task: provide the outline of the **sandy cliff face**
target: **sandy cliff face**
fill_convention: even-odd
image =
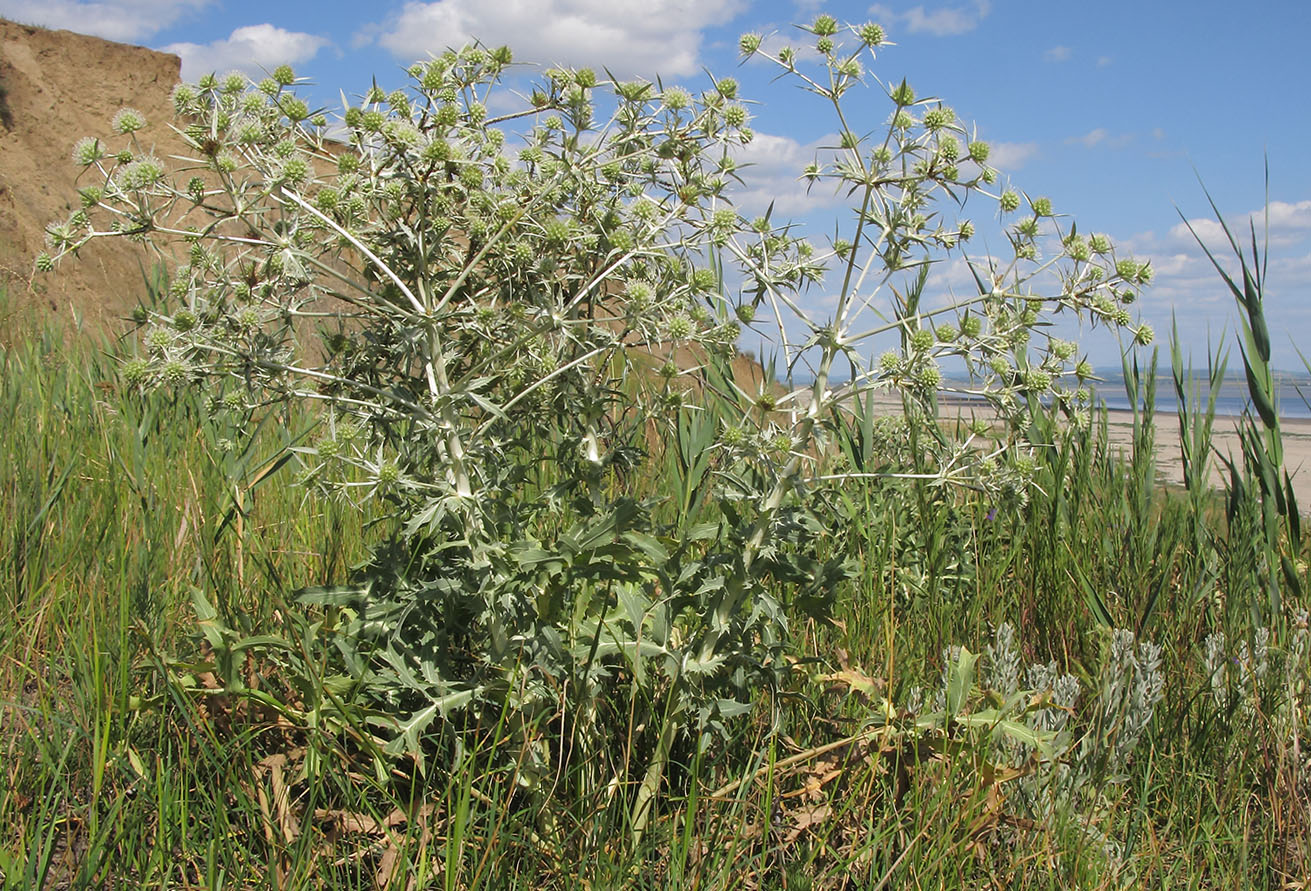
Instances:
[[[149,125],[139,136],[161,159],[184,151],[182,141],[168,127],[173,115],[170,93],[181,72],[178,57],[69,32],[24,26],[0,19],[0,284],[8,289],[11,304],[34,303],[67,318],[73,310],[93,325],[111,325],[133,307],[144,289],[143,268],[150,269],[154,261],[146,251],[118,238],[88,245],[76,259],[66,259],[55,273],[33,274],[33,260],[44,247],[44,228],[50,222],[64,220],[78,205],[76,188],[94,181],[71,161],[72,146],[81,136],[110,136],[110,118],[124,105],[143,111]]]

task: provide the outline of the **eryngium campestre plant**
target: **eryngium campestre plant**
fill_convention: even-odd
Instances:
[[[396,716],[394,745],[414,751],[423,733],[455,714],[512,715],[526,742],[525,783],[552,758],[538,730],[550,724],[572,735],[574,751],[631,722],[654,734],[634,821],[638,828],[679,726],[711,727],[739,711],[756,685],[781,678],[789,600],[820,605],[844,577],[843,566],[815,558],[816,455],[854,390],[903,387],[915,412],[931,407],[941,360],[957,356],[976,377],[976,390],[1017,420],[1037,395],[1070,400],[1085,375],[1071,345],[1040,333],[1044,313],[1066,310],[1118,325],[1150,268],[1115,255],[1104,237],[1086,243],[1039,198],[1008,232],[1009,256],[967,256],[978,287],[931,309],[921,301],[934,261],[961,253],[975,226],[951,212],[972,195],[1014,214],[1023,202],[986,163],[989,152],[941,101],[918,98],[906,83],[885,90],[864,71],[884,36],[877,26],[837,29],[824,18],[815,72],[785,51],[769,58],[835,109],[841,140],[802,173],[813,185],[853,196],[851,231],[819,250],[769,219],[743,220],[729,202],[750,130],[733,81],[717,81],[701,93],[553,68],[529,89],[488,100],[512,61],[509,49],[473,46],[412,66],[407,90],[371,89],[342,113],[341,142],[329,138],[327,119],[296,96],[291,70],[240,90],[230,77],[177,87],[173,104],[193,157],[160,161],[138,144],[139,114],[120,113],[114,140],[81,141],[74,157],[85,169],[81,211],[52,229],[42,268],[94,238],[128,235],[185,252],[173,271],[170,307],[143,313],[142,356],[127,367],[134,386],[212,385],[218,404],[248,408],[279,397],[323,404],[318,440],[298,450],[305,483],[390,506],[400,529],[350,585],[306,596],[344,606],[337,643],[348,667]],[[814,361],[814,387],[778,400],[719,387],[723,437],[714,447],[718,473],[687,478],[692,502],[715,507],[658,522],[640,484],[649,420],[678,416],[677,402],[702,398],[670,387],[727,356],[744,325],[772,316],[787,364]],[[1024,443],[1005,440],[985,456],[943,436],[927,413],[912,416],[927,429],[919,473],[994,487],[1025,472]],[[849,123],[842,102],[871,84],[890,101],[881,130]],[[800,296],[828,270],[838,278],[836,311],[825,322],[811,320]],[[886,330],[899,332],[901,348],[877,363],[865,347]],[[843,389],[829,386],[839,358],[853,370]],[[632,374],[654,354],[661,376]],[[810,332],[802,343],[787,336],[798,322]],[[762,54],[760,39],[743,39],[745,52]]]

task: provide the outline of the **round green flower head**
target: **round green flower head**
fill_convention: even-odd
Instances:
[[[811,31],[818,36],[832,36],[836,34],[838,29],[838,23],[832,16],[825,14],[820,14],[814,21],[811,26]]]
[[[136,358],[125,362],[121,372],[122,380],[130,387],[139,387],[145,385],[149,379],[150,373],[150,365],[147,360]]]
[[[1021,201],[1019,194],[1016,191],[1008,189],[1002,193],[999,199],[999,203],[1000,209],[1004,212],[1013,212],[1019,208]]]
[[[899,85],[892,90],[891,95],[892,100],[899,105],[906,106],[913,104],[915,100],[915,92],[904,79]]]
[[[688,91],[680,87],[672,87],[665,90],[662,97],[665,107],[672,110],[677,111],[687,108],[692,103],[692,96]]]
[[[1094,370],[1090,362],[1085,359],[1080,361],[1076,364],[1075,371],[1076,376],[1081,380],[1089,379],[1093,375]]]
[[[727,125],[734,128],[741,128],[748,122],[748,114],[746,108],[739,104],[730,104],[724,111],[724,120]]]
[[[42,252],[35,258],[35,269],[39,272],[52,272],[55,266],[53,257],[47,252]]]
[[[696,293],[708,293],[714,291],[718,283],[718,278],[714,270],[709,268],[697,268],[692,271],[689,282],[691,289]]]
[[[199,320],[195,313],[187,309],[183,309],[174,314],[173,323],[175,329],[182,332],[190,331],[196,327]]]
[[[668,333],[670,337],[676,340],[680,340],[688,338],[692,332],[692,322],[687,316],[679,316],[670,320],[668,324]]]
[[[160,370],[161,379],[167,384],[174,386],[181,384],[186,380],[189,374],[189,369],[185,363],[180,360],[173,359],[165,362]]]
[[[975,230],[974,226],[971,221],[965,220],[960,223],[959,228],[959,236],[961,240],[966,241],[973,237]]]
[[[288,65],[283,65],[277,66],[272,73],[272,77],[279,85],[284,86],[292,85],[295,81],[295,77],[293,69]]]
[[[824,36],[818,38],[816,42],[816,50],[822,55],[830,55],[834,49],[834,42],[831,37]]]
[[[962,336],[966,338],[975,338],[979,336],[982,330],[982,322],[979,316],[973,315],[966,315],[960,322],[960,331]]]
[[[1032,207],[1036,216],[1049,216],[1053,214],[1052,205],[1050,199],[1046,197],[1039,197],[1032,202]]]
[[[1150,345],[1154,339],[1154,331],[1148,324],[1142,324],[1135,333],[1135,339],[1138,344],[1142,346]]]
[[[75,144],[72,155],[74,163],[84,167],[92,165],[104,156],[99,140],[92,137],[84,137]]]
[[[762,43],[762,37],[757,34],[743,34],[739,40],[739,48],[742,54],[748,56],[758,52]]]
[[[247,83],[247,79],[243,74],[233,71],[224,76],[221,88],[223,92],[231,94],[239,93],[245,90]]]
[[[896,352],[889,350],[881,354],[879,361],[880,368],[886,373],[893,373],[897,371],[901,364],[901,358]]]
[[[173,89],[171,96],[175,111],[180,114],[189,110],[195,102],[197,97],[193,86],[185,83],[179,83]]]
[[[308,105],[301,99],[294,97],[285,97],[280,104],[281,109],[284,115],[290,120],[297,122],[302,121],[309,117],[310,111]]]
[[[918,329],[911,335],[910,342],[911,348],[916,352],[924,352],[930,349],[933,345],[935,340],[933,332],[927,329]]]
[[[868,46],[877,46],[882,44],[886,36],[883,28],[877,24],[871,23],[866,23],[859,28],[858,33],[861,40]]]
[[[1109,238],[1103,234],[1095,234],[1090,237],[1089,244],[1091,250],[1097,254],[1105,254],[1110,252],[1112,246]]]
[[[913,127],[915,122],[913,117],[907,112],[903,110],[897,112],[893,119],[892,125],[895,129],[902,130],[908,130]]]
[[[717,81],[715,86],[717,93],[725,99],[732,100],[737,98],[739,90],[739,84],[734,78],[724,78]]]
[[[379,465],[377,473],[377,480],[380,485],[389,486],[396,484],[400,478],[400,472],[396,462],[389,460],[384,460]]]
[[[954,113],[945,107],[930,109],[924,113],[923,122],[925,128],[931,131],[937,131],[950,124],[954,119]]]
[[[959,158],[960,150],[960,145],[954,137],[948,136],[940,138],[939,145],[939,155],[948,162],[954,162]]]
[[[986,162],[990,154],[990,147],[988,143],[976,140],[970,142],[968,146],[968,153],[971,160],[980,165]]]
[[[146,126],[145,118],[139,110],[131,107],[124,107],[117,112],[112,120],[112,128],[117,133],[126,135],[140,130]]]

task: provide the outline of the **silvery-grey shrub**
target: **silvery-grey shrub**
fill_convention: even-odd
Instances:
[[[113,118],[113,135],[77,141],[80,209],[49,228],[44,270],[92,239],[121,236],[163,246],[173,259],[169,303],[141,310],[140,354],[121,369],[131,387],[208,386],[214,409],[241,415],[281,398],[322,406],[320,430],[299,452],[303,483],[387,508],[401,528],[358,577],[310,596],[341,609],[337,643],[347,668],[393,711],[396,744],[412,748],[433,723],[468,709],[514,714],[526,738],[554,715],[603,734],[612,690],[636,683],[656,720],[655,778],[674,725],[712,726],[741,712],[757,684],[776,682],[786,668],[787,592],[833,596],[846,570],[813,552],[822,530],[811,495],[828,483],[813,460],[854,395],[875,388],[901,388],[913,423],[930,425],[943,362],[960,361],[974,379],[968,388],[1014,421],[998,441],[932,439],[925,457],[934,478],[992,489],[1022,482],[1034,466],[1019,423],[1040,397],[1056,400],[1086,423],[1090,365],[1041,323],[1058,311],[1124,327],[1145,344],[1151,329],[1133,324],[1129,309],[1151,266],[1117,254],[1106,236],[1081,232],[1048,201],[1006,185],[979,141],[946,103],[867,74],[886,41],[882,28],[819,17],[799,31],[818,61],[745,35],[743,55],[764,58],[834,111],[838,140],[799,173],[816,189],[833,189],[850,199],[845,231],[817,245],[780,220],[742,217],[732,202],[752,128],[735,80],[709,80],[699,89],[610,80],[589,70],[550,69],[518,92],[503,85],[513,70],[510,50],[473,45],[411,66],[405,90],[367,89],[334,122],[301,99],[286,65],[256,85],[235,74],[177,86],[172,99],[191,157],[161,159],[140,141],[141,113],[125,109]],[[812,362],[813,385],[784,397],[736,392],[716,405],[718,467],[707,499],[717,509],[686,526],[652,519],[655,505],[635,497],[651,430],[634,420],[676,418],[705,395],[686,383],[729,356],[744,327],[768,325],[788,369]],[[936,262],[964,258],[974,285],[942,302],[929,299]],[[1003,228],[1007,249],[997,257],[970,250],[977,226],[962,212],[965,203]],[[835,296],[831,315],[808,313],[805,292],[821,281]],[[870,345],[891,332],[900,345],[875,357]]]

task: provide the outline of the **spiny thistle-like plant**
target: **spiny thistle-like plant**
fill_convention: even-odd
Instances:
[[[731,205],[739,147],[753,136],[733,80],[714,81],[705,91],[602,79],[590,70],[549,69],[511,112],[496,90],[512,63],[509,49],[471,46],[410,67],[407,90],[370,89],[342,112],[342,142],[329,138],[328,118],[296,95],[294,74],[284,66],[256,85],[212,76],[176,87],[172,99],[192,158],[160,160],[137,140],[143,116],[127,108],[114,117],[115,139],[78,141],[73,159],[85,168],[79,211],[50,229],[43,269],[96,237],[133,237],[182,251],[165,309],[142,311],[141,355],[122,370],[137,387],[212,386],[216,406],[240,413],[280,398],[321,404],[318,437],[298,450],[305,484],[389,506],[401,529],[351,585],[308,593],[308,599],[341,607],[336,642],[349,671],[393,711],[393,748],[418,752],[422,736],[458,712],[505,720],[524,737],[523,784],[540,781],[555,757],[539,730],[550,724],[581,747],[615,739],[618,710],[644,703],[650,754],[632,819],[639,834],[679,727],[712,728],[746,709],[752,690],[786,671],[787,601],[822,603],[845,578],[842,564],[817,558],[816,457],[861,390],[893,386],[906,392],[920,476],[997,487],[1027,473],[1023,442],[1000,442],[985,455],[946,437],[931,418],[943,361],[956,357],[976,380],[971,389],[1018,422],[1040,396],[1076,405],[1089,370],[1070,343],[1043,334],[1039,322],[1058,311],[1122,326],[1151,269],[1056,216],[1049,201],[1000,186],[986,144],[972,137],[948,106],[865,73],[885,37],[875,25],[844,28],[825,15],[807,29],[821,60],[812,70],[787,49],[768,56],[759,37],[743,37],[744,54],[765,56],[834,109],[839,141],[802,173],[813,187],[852,195],[850,233],[818,249],[767,217],[745,221]],[[716,473],[691,476],[678,520],[657,521],[638,484],[651,419],[686,417],[681,402],[720,393]],[[743,392],[721,368],[744,327],[769,318],[789,369],[813,361],[814,385],[788,396]],[[1006,218],[1009,252],[1000,259],[966,253],[975,224],[949,215],[972,197]],[[977,288],[938,307],[924,300],[935,261],[966,256]],[[850,93],[872,87],[890,101],[879,131],[848,119]],[[833,317],[816,322],[804,311],[803,292],[827,273],[839,283]],[[875,360],[868,346],[887,331],[900,334],[900,349]],[[708,386],[679,394],[695,372]],[[840,361],[852,369],[845,385],[834,383]],[[809,332],[800,342],[787,335],[798,320]],[[655,355],[660,374],[638,373]]]

